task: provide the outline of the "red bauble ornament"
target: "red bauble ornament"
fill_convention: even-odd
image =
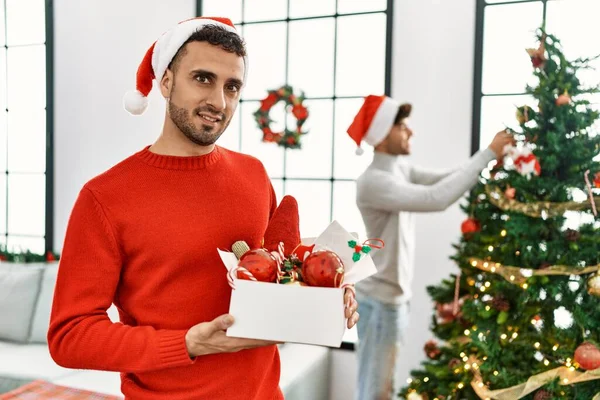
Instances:
[[[333,252],[325,250],[321,250],[312,253],[305,259],[302,265],[302,275],[303,279],[309,286],[330,287],[340,287],[343,281],[344,273],[344,268],[343,263],[337,254]]]
[[[461,231],[463,235],[467,236],[480,231],[481,227],[480,222],[473,218],[470,218],[466,220],[461,224]]]
[[[587,370],[594,370],[600,368],[600,349],[590,342],[585,342],[579,345],[574,354],[574,360],[579,364],[582,369]]]
[[[571,98],[567,91],[564,92],[564,93],[559,96],[558,97],[556,100],[556,104],[557,106],[561,106],[569,104],[571,102]]]
[[[600,172],[597,172],[594,177],[594,185],[596,188],[600,188]]]
[[[426,354],[428,358],[435,360],[436,359],[441,355],[441,351],[437,344],[434,340],[430,340],[425,344],[424,348],[425,354]]]
[[[457,307],[454,302],[442,304],[437,302],[436,307],[437,315],[440,323],[444,324],[452,322],[458,318],[462,317],[461,307],[462,305],[462,299],[460,299]]]
[[[243,254],[239,261],[238,266],[242,267],[252,274],[257,281],[268,282],[275,282],[276,280],[278,271],[276,258],[268,251],[264,249],[253,249],[255,250],[250,250]],[[238,279],[251,280],[249,276],[242,271],[237,270],[237,275]]]

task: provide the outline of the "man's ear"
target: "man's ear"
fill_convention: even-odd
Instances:
[[[165,99],[170,98],[174,80],[174,75],[173,71],[169,68],[168,68],[162,78],[160,82],[160,90],[162,95]]]

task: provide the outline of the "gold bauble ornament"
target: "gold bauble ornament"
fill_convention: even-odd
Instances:
[[[600,274],[596,274],[594,275],[588,279],[587,283],[588,287],[588,293],[595,296],[600,297]]]

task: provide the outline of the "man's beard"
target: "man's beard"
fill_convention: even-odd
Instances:
[[[223,124],[222,129],[212,133],[215,128],[211,126],[203,124],[199,130],[190,118],[190,114],[187,109],[178,107],[169,98],[168,105],[169,114],[171,119],[177,127],[189,140],[198,145],[203,146],[213,145],[219,138],[228,126],[230,121],[225,121],[225,115],[221,112],[216,111],[212,106],[199,107],[193,110],[191,114],[193,116],[197,115],[201,112],[208,112],[214,115],[219,115],[221,118],[220,124]]]

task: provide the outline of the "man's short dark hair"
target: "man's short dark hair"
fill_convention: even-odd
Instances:
[[[240,36],[233,32],[231,32],[222,27],[208,24],[204,26],[192,34],[183,44],[179,49],[169,64],[168,68],[174,71],[177,69],[179,61],[187,53],[186,46],[188,43],[197,41],[200,42],[207,42],[224,50],[242,57],[246,57],[246,47],[244,42]]]
[[[396,116],[394,122],[395,125],[398,125],[402,123],[402,121],[410,116],[412,109],[412,105],[408,103],[403,103],[405,104],[400,105]]]

